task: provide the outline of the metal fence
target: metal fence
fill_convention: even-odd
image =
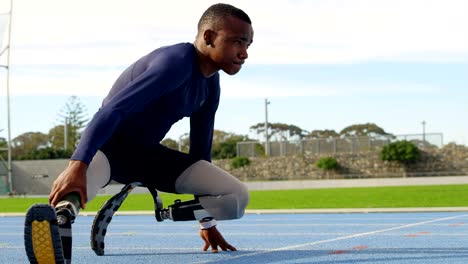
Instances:
[[[331,138],[323,139],[313,139],[294,141],[277,141],[269,142],[269,156],[283,156],[299,154],[325,154],[348,153],[354,153],[372,151],[385,145],[398,140],[407,140],[413,142],[420,148],[429,147],[443,147],[443,133],[431,133],[429,134],[414,134],[391,136],[369,137],[368,136],[362,137]],[[255,157],[265,155],[264,151],[265,143],[256,141],[237,142],[237,156]]]

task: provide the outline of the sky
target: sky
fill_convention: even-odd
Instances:
[[[215,129],[262,139],[250,131],[248,127],[265,121],[265,98],[269,99],[268,122],[292,124],[308,131],[330,129],[338,132],[352,124],[375,123],[389,133],[396,135],[428,133],[443,133],[443,143],[468,144],[468,36],[466,32],[468,0],[294,0],[248,1],[234,0],[226,2],[241,8],[250,16],[255,34],[253,43],[249,49],[249,56],[240,73],[234,76],[221,73],[221,100],[215,123]],[[61,0],[14,0],[10,56],[10,75],[11,133],[13,138],[23,133],[35,131],[46,133],[61,122],[57,115],[70,96],[76,95],[86,107],[89,118],[97,111],[103,98],[121,72],[140,57],[161,46],[184,42],[194,42],[197,21],[205,9],[219,1],[191,0],[98,0],[65,1]],[[6,91],[6,69],[0,69],[0,137],[7,138]],[[167,136],[174,139],[189,131],[188,119],[184,119],[173,126]],[[0,0],[0,14],[9,10],[9,0]],[[5,19],[0,19],[0,30],[5,27]],[[0,59],[4,66],[6,58],[4,54]]]

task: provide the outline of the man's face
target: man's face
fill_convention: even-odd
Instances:
[[[248,57],[247,50],[253,40],[253,30],[251,25],[235,17],[230,16],[225,19],[222,28],[215,33],[216,35],[213,43],[214,49],[210,57],[220,70],[221,69],[229,75],[233,75],[240,71],[242,65]]]

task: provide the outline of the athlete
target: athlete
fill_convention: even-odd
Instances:
[[[204,242],[203,251],[211,247],[213,253],[219,249],[236,251],[235,247],[227,243],[216,227],[216,220],[238,219],[243,216],[249,197],[247,187],[230,174],[211,163],[211,152],[215,115],[220,98],[219,69],[230,75],[238,73],[248,56],[247,50],[253,40],[253,30],[249,16],[242,10],[227,4],[214,4],[205,11],[198,22],[198,31],[194,43],[182,43],[159,48],[136,61],[121,74],[86,128],[79,143],[67,167],[54,182],[49,197],[49,205],[33,205],[26,215],[25,228],[25,246],[29,261],[36,263],[71,262],[71,242],[67,245],[67,240],[71,238],[71,228],[64,234],[77,215],[80,208],[85,208],[86,203],[94,198],[98,190],[113,180],[125,184],[136,182],[163,192],[193,194],[196,199],[184,203],[185,206],[164,210],[161,218],[177,221],[196,220],[200,221],[200,235]],[[160,143],[173,124],[184,117],[190,117],[190,150],[188,154],[164,147]],[[45,238],[37,238],[40,231],[51,229]],[[39,250],[52,247],[53,251]]]

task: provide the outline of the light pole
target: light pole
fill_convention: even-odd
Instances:
[[[265,99],[265,155],[268,156],[270,155],[269,136],[268,135],[268,106],[270,103],[266,97]]]
[[[183,134],[179,136],[178,146],[178,150],[181,152],[183,152],[183,151],[184,144],[183,146],[184,141],[183,143],[184,138],[190,137],[189,136],[188,132]]]
[[[179,137],[178,144],[178,151],[181,152],[182,152],[182,139],[184,135],[180,135]]]
[[[0,51],[0,57],[7,51],[6,58],[6,65],[0,65],[0,67],[5,68],[7,72],[6,79],[6,105],[7,111],[6,109],[7,115],[7,161],[8,181],[9,189],[10,193],[13,193],[12,168],[12,155],[11,132],[11,128],[10,105],[10,56],[11,40],[12,22],[13,4],[13,0],[10,0],[10,7],[8,12],[1,15],[8,15],[9,19],[7,32],[8,36],[8,42],[4,49]]]
[[[68,142],[68,119],[69,118],[65,117],[64,128],[64,150],[67,150]]]
[[[422,136],[423,142],[427,141],[425,139],[425,127],[426,123],[423,119],[422,124],[423,132]]]

